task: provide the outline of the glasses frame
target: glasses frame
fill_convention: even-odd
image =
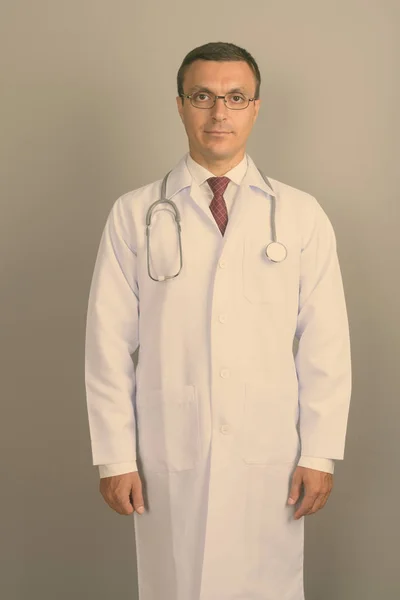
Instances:
[[[202,92],[199,90],[190,95],[184,94],[180,94],[180,97],[188,98],[190,100],[191,104],[194,108],[205,110],[213,108],[215,106],[216,100],[220,98],[224,100],[225,106],[230,110],[242,110],[247,109],[251,101],[254,101],[258,98],[252,97],[254,98],[248,98],[240,92],[230,92],[225,95],[214,95],[214,101],[211,107],[203,107],[195,106],[192,102],[192,96],[196,93]],[[226,95],[235,94],[240,94],[246,97],[248,101],[248,105],[246,107],[238,108],[231,108],[227,106],[226,99]],[[203,92],[206,93],[210,96],[210,92]]]

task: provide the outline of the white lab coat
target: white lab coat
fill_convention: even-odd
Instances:
[[[300,455],[343,459],[351,388],[350,344],[347,314],[333,226],[313,196],[270,178],[270,189],[247,154],[249,165],[235,201],[223,238],[210,211],[197,197],[184,157],[171,172],[166,195],[175,201],[182,218],[183,269],[177,278],[159,283],[148,278],[145,227],[146,209],[159,197],[161,180],[121,196],[112,207],[100,243],[89,296],[86,339],[86,378],[87,402],[94,465],[137,461],[144,488],[146,513],[134,516],[140,600],[303,600],[303,557],[304,519],[293,520],[295,508],[287,504],[292,475]],[[175,273],[179,265],[177,236],[171,212],[165,206],[153,213],[150,263],[152,276]],[[278,239],[289,249],[286,262],[273,264],[262,253],[270,238],[270,195],[277,197],[276,218]],[[131,355],[139,345],[139,361],[135,374]],[[295,334],[300,340],[295,359],[292,348]]]

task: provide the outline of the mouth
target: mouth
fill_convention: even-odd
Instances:
[[[209,134],[210,135],[218,135],[216,136],[223,135],[227,135],[231,132],[215,131],[206,131],[205,133]]]

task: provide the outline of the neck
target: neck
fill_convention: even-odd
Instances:
[[[246,153],[242,150],[234,156],[221,158],[222,159],[216,159],[213,157],[209,157],[197,152],[192,148],[190,148],[190,156],[199,164],[211,172],[215,176],[222,176],[233,168],[240,163]]]

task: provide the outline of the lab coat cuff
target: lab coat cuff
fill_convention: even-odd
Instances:
[[[138,469],[136,460],[134,461],[102,465],[98,465],[99,472],[100,478],[108,477],[112,476],[119,475],[139,470]]]
[[[298,466],[302,466],[308,468],[321,471],[326,472],[333,474],[334,472],[334,460],[332,459],[305,456],[301,456],[298,462]]]

